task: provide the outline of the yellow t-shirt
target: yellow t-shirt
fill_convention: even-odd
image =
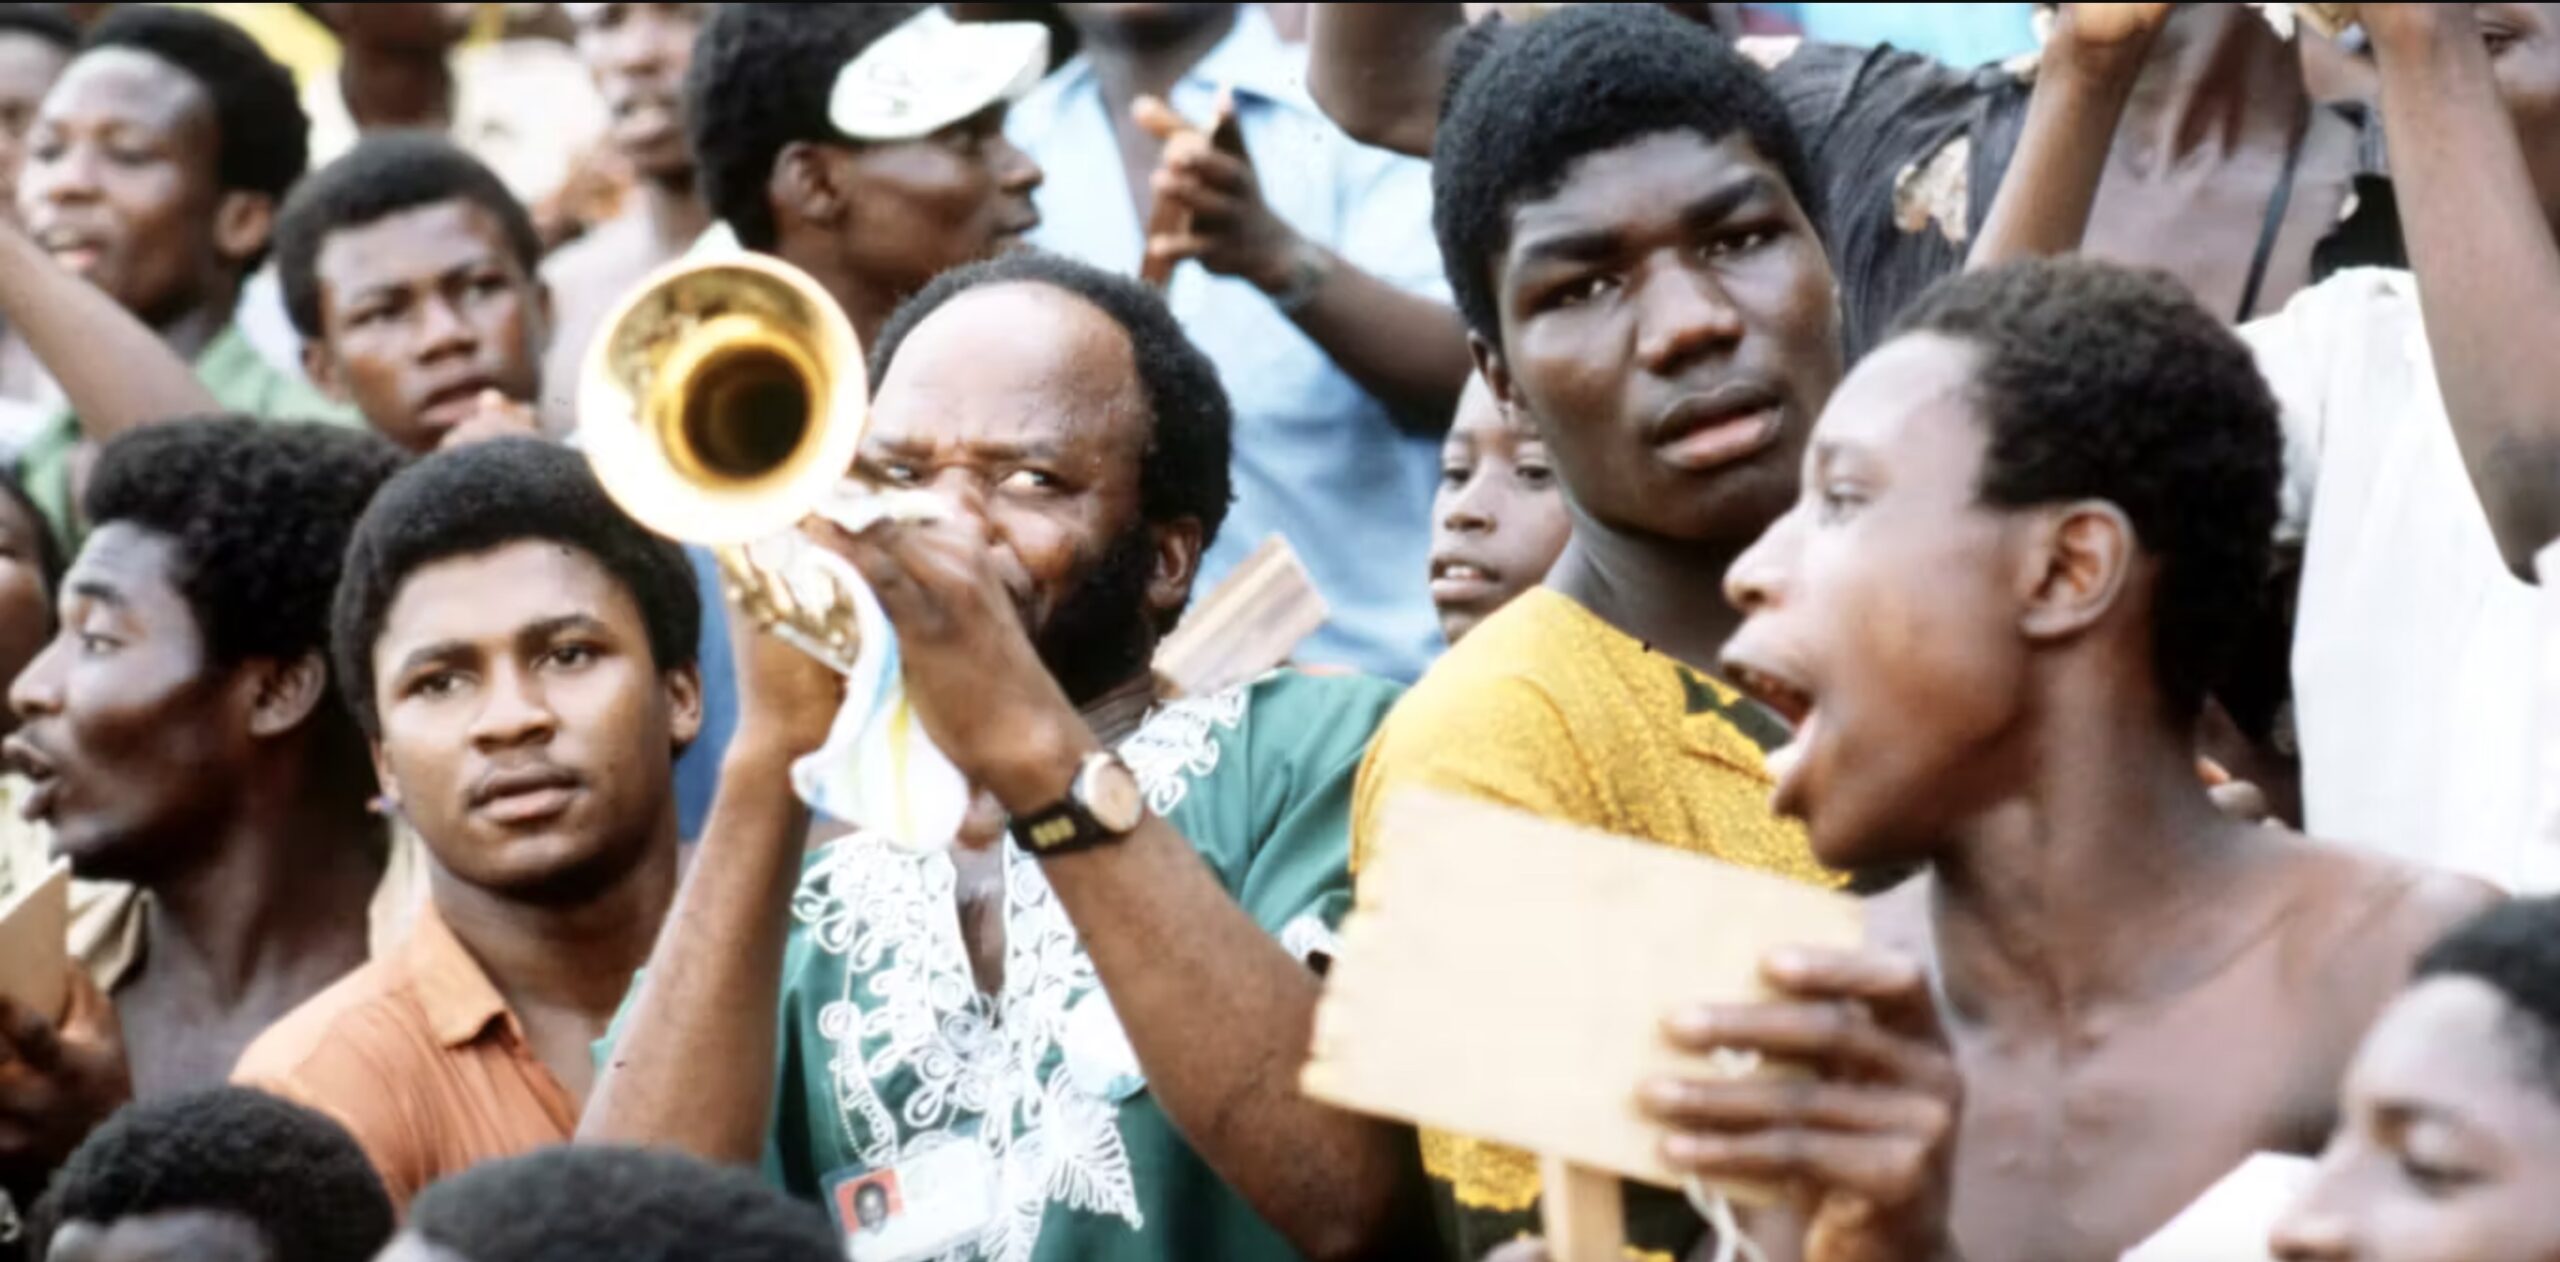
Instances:
[[[1764,751],[1788,737],[1779,719],[1721,682],[1651,649],[1559,593],[1536,587],[1488,618],[1437,663],[1389,714],[1368,752],[1354,789],[1353,869],[1393,839],[1379,836],[1382,811],[1395,792],[1412,785],[1454,791],[1545,817],[1715,856],[1723,860],[1831,886],[1841,881],[1815,861],[1800,827],[1771,813]],[[1451,1242],[1470,1259],[1536,1226],[1537,1172],[1531,1153],[1426,1129],[1422,1137],[1425,1166],[1440,1193]],[[1629,1242],[1641,1250],[1681,1256],[1701,1229],[1678,1197],[1629,1188]]]

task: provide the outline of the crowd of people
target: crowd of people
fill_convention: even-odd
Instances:
[[[1300,1090],[1338,933],[1412,789],[1446,792],[1855,895],[1866,947],[1765,943],[1764,990],[1660,1014],[1678,1063],[1784,1062],[1793,1074],[1677,1073],[1630,1089],[1684,1189],[1622,1188],[1627,1257],[1865,1262],[2094,1262],[2134,1251],[2265,1153],[2318,1159],[2220,1259],[2560,1261],[2560,741],[2560,354],[2560,4],[2050,5],[2026,54],[1994,63],[1827,37],[1813,5],[615,4],[0,5],[0,910],[70,869],[63,1006],[0,991],[0,1258],[52,1262],[854,1258],[855,1262],[1547,1257],[1541,1157],[1486,1138],[1345,1111]],[[957,828],[926,846],[812,807],[803,762],[838,740],[848,680],[732,602],[714,550],[641,525],[590,465],[590,355],[620,303],[670,266],[746,253],[787,263],[837,307],[868,361],[857,479],[938,507],[801,537],[859,574],[893,638],[902,704],[968,787]],[[1279,538],[1326,605],[1324,625],[1243,684],[1185,692],[1157,664],[1188,610]],[[1779,1188],[1735,1214],[1706,1185]]]

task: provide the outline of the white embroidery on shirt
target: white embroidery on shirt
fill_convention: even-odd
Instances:
[[[998,1175],[998,1216],[974,1249],[958,1249],[946,1257],[1028,1262],[1050,1204],[1123,1221],[1133,1232],[1146,1226],[1118,1119],[1119,1100],[1104,1079],[1143,1085],[1124,1038],[1099,1040],[1129,1060],[1119,1075],[1070,1072],[1065,1042],[1078,1005],[1107,1002],[1090,961],[1036,861],[1004,841],[1006,964],[1000,998],[979,991],[969,964],[954,901],[955,870],[946,851],[916,852],[858,832],[833,843],[803,877],[791,907],[817,949],[842,959],[845,989],[816,1015],[842,1136],[869,1169],[891,1167],[973,1123]],[[1167,704],[1119,746],[1153,811],[1167,815],[1221,761],[1220,736],[1241,726],[1250,694],[1241,688]],[[1106,1007],[1099,1019],[1118,1026]]]

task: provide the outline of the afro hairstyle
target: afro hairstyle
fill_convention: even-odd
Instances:
[[[1215,539],[1233,498],[1230,463],[1233,437],[1233,412],[1215,367],[1184,332],[1159,295],[1131,278],[1038,250],[1021,250],[945,272],[897,309],[883,327],[871,355],[870,376],[875,385],[884,379],[907,337],[946,302],[975,288],[1014,283],[1043,285],[1076,297],[1106,314],[1127,336],[1153,426],[1141,467],[1142,514],[1150,524],[1190,517],[1202,523],[1204,548]]]
[[[197,10],[161,5],[120,5],[89,30],[81,50],[124,48],[146,53],[180,70],[203,88],[211,102],[217,133],[216,175],[222,189],[264,194],[279,204],[307,169],[309,123],[290,72],[266,53],[248,33],[224,19]],[[254,269],[260,260],[251,258],[245,267]]]
[[[304,338],[320,338],[323,326],[317,262],[329,236],[336,231],[361,228],[402,212],[449,201],[462,201],[482,208],[496,221],[528,279],[539,272],[544,247],[530,214],[492,170],[444,138],[428,132],[400,131],[370,136],[303,182],[285,202],[273,234],[277,269],[287,313]]]
[[[1713,143],[1739,131],[1780,174],[1808,220],[1821,224],[1820,194],[1783,105],[1761,70],[1704,25],[1670,15],[1654,5],[1588,4],[1523,24],[1493,23],[1464,37],[1454,55],[1432,158],[1433,222],[1456,304],[1473,334],[1499,346],[1499,302],[1492,269],[1509,247],[1514,213],[1522,204],[1554,195],[1579,160],[1661,133],[1687,131]]]
[[[2172,717],[2193,718],[2263,608],[2271,574],[2283,460],[2278,405],[2245,344],[2166,273],[2067,258],[2024,261],[1949,278],[1923,294],[1898,318],[1892,337],[1929,333],[1959,340],[1977,353],[1968,392],[1988,433],[1978,493],[1982,502],[2007,509],[2093,498],[2114,504],[2129,517],[2142,548],[2160,562],[2154,631],[2155,669]]]
[[[332,647],[345,695],[366,735],[380,736],[373,651],[389,611],[407,578],[422,567],[531,539],[562,544],[587,554],[631,594],[642,615],[654,663],[661,672],[692,665],[697,657],[703,611],[694,573],[682,548],[637,524],[609,498],[583,457],[555,443],[515,437],[473,445],[421,458],[386,485],[354,529],[331,617]]]
[[[173,540],[177,554],[173,580],[199,622],[211,664],[224,667],[254,657],[289,661],[328,648],[328,609],[347,543],[367,503],[404,461],[400,451],[368,431],[317,422],[273,422],[231,415],[157,423],[127,432],[104,445],[83,500],[86,519],[99,528],[123,522]]]
[[[81,39],[80,29],[59,4],[43,3],[0,3],[0,34],[19,34],[32,37],[66,54],[76,51]]]
[[[686,81],[684,108],[701,197],[714,216],[729,225],[745,248],[768,251],[777,245],[778,227],[767,195],[768,182],[780,152],[792,142],[852,143],[829,120],[829,101],[837,74],[871,44],[925,8],[921,4],[730,3],[713,6],[696,39]]]
[[[2486,983],[2500,993],[2515,1011],[2511,1029],[2527,1062],[2542,1071],[2545,1089],[2560,1097],[2560,898],[2542,897],[2501,902],[2456,926],[2421,955],[2413,968],[2413,982],[2439,977],[2469,977]]]
[[[386,1245],[396,1227],[393,1207],[381,1179],[357,1142],[336,1122],[313,1110],[246,1087],[225,1087],[163,1097],[129,1105],[89,1135],[61,1168],[34,1216],[40,1258],[57,1226],[74,1221],[105,1225],[130,1217],[189,1210],[231,1213],[253,1224],[264,1235],[274,1262],[361,1262]]]
[[[779,1193],[750,1171],[717,1166],[672,1151],[594,1146],[556,1147],[475,1168],[428,1187],[411,1206],[408,1233],[472,1262],[685,1262],[706,1257],[741,1262],[838,1262],[843,1248],[823,1212]]]

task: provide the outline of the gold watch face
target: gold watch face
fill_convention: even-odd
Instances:
[[[1085,810],[1100,827],[1114,834],[1128,833],[1141,822],[1145,808],[1143,794],[1134,773],[1116,757],[1095,759],[1088,767],[1078,786],[1078,794]]]

